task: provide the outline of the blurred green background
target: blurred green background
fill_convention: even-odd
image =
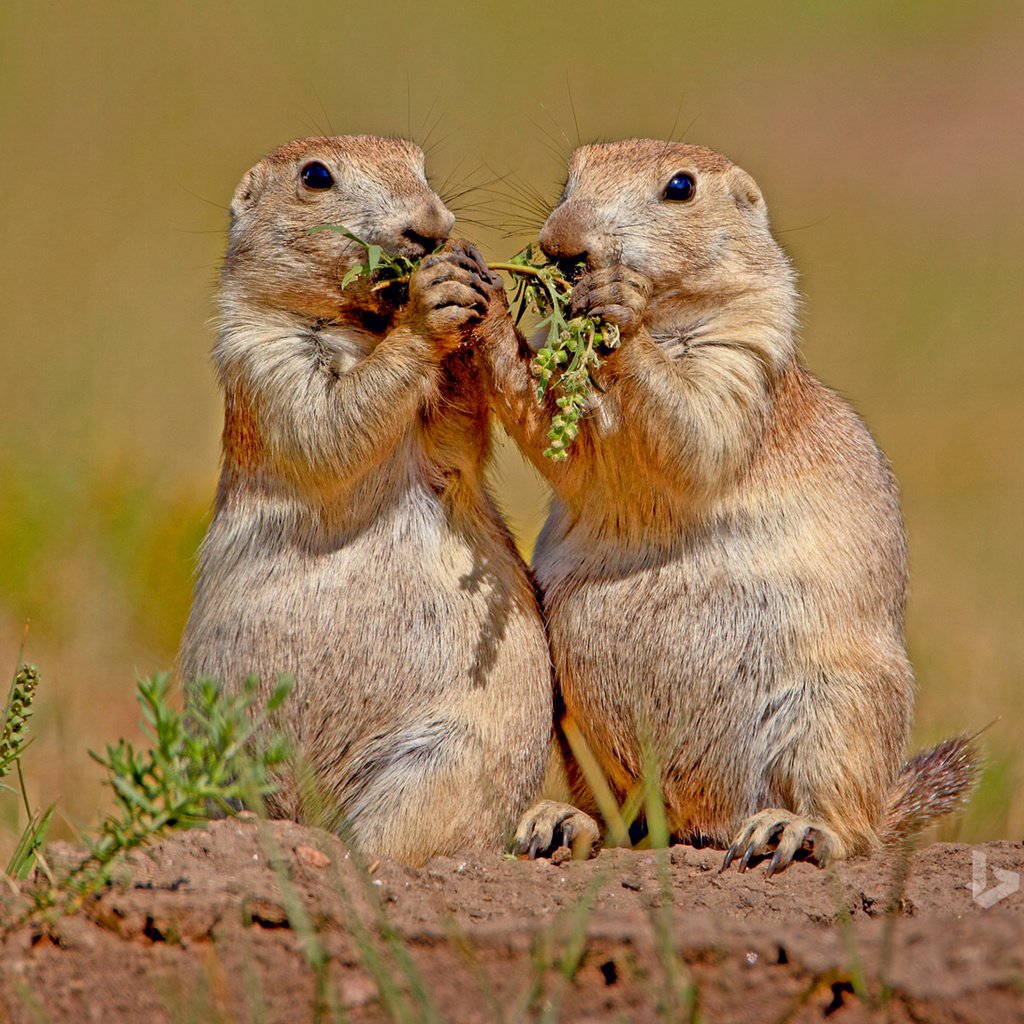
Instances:
[[[920,680],[915,745],[988,724],[989,772],[967,815],[943,834],[976,839],[1024,833],[1024,592],[1023,343],[1024,312],[1024,7],[1019,3],[922,2],[677,4],[286,3],[6,3],[0,9],[0,232],[2,433],[0,455],[0,663],[13,668],[29,620],[25,651],[45,674],[26,765],[33,800],[62,799],[58,836],[95,815],[102,779],[85,751],[135,731],[134,677],[171,665],[188,606],[194,559],[215,487],[221,411],[210,362],[212,302],[231,192],[245,169],[288,138],[323,132],[396,133],[429,142],[428,170],[436,184],[514,175],[498,189],[531,188],[554,200],[568,153],[576,141],[675,135],[722,150],[757,177],[803,282],[803,354],[815,373],[850,397],[869,422],[901,480],[912,558],[909,642]],[[466,198],[462,231],[495,257],[511,254],[531,235],[515,201],[484,192]],[[544,489],[507,451],[496,477],[521,542],[527,549],[543,515]],[[14,825],[14,799],[0,799],[0,840]],[[514,237],[472,221],[522,226]]]

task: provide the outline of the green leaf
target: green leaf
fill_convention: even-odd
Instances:
[[[366,249],[370,244],[349,229],[341,225],[327,224],[323,224],[309,228],[307,234],[315,234],[324,231],[328,231],[340,234],[361,245]]]
[[[341,279],[341,288],[344,289],[356,280],[363,276],[366,272],[366,267],[362,264],[354,264]]]

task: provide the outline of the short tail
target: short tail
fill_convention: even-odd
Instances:
[[[889,801],[881,836],[883,843],[889,847],[908,839],[936,819],[961,807],[977,780],[982,766],[982,758],[975,743],[976,735],[961,735],[947,739],[930,749],[917,754],[902,767]]]

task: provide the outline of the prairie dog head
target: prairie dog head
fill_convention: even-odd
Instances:
[[[752,177],[721,155],[703,147],[651,140],[631,140],[611,144],[584,146],[572,153],[564,193],[540,232],[541,247],[550,258],[562,261],[585,260],[590,270],[621,263],[647,276],[655,286],[652,308],[674,294],[729,295],[775,283],[790,288],[793,275],[785,255],[771,235],[764,198]]]
[[[357,283],[342,294],[339,283],[347,268],[364,260],[364,249],[338,232],[309,230],[324,225],[340,225],[390,253],[419,258],[445,242],[456,220],[427,182],[421,148],[406,140],[365,136],[312,137],[293,141],[270,153],[244,175],[231,201],[229,242],[222,278],[224,298],[326,320],[344,319],[347,310],[362,307],[368,312],[380,312],[381,299]]]

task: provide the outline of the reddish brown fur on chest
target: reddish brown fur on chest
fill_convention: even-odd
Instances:
[[[264,452],[264,443],[257,427],[250,400],[245,392],[237,388],[227,392],[225,399],[225,418],[222,441],[225,462],[242,469],[252,469],[261,462]]]
[[[793,363],[779,378],[772,395],[771,412],[760,448],[751,469],[751,477],[770,483],[790,476],[796,471],[805,470],[830,458],[840,458],[851,445],[851,431],[856,417],[830,392],[797,363]]]

